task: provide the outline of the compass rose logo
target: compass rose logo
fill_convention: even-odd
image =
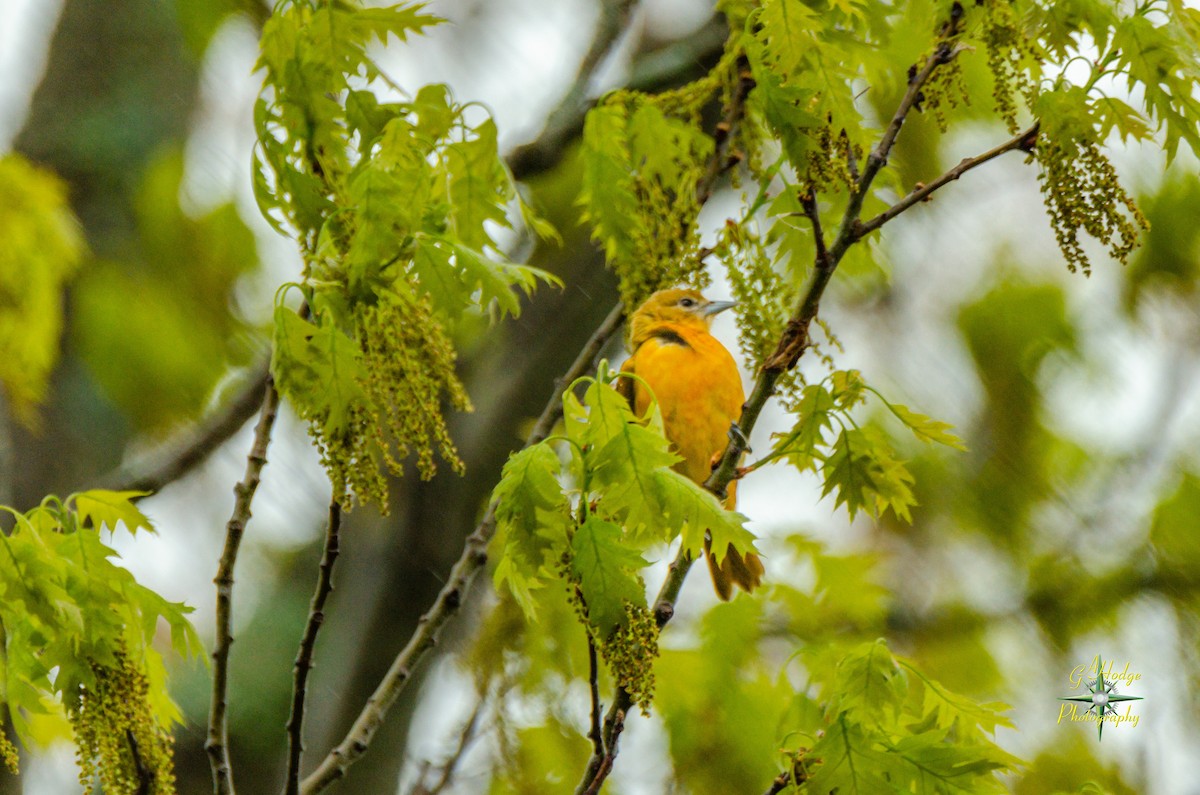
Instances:
[[[1097,723],[1098,740],[1101,740],[1105,722],[1118,726],[1125,722],[1137,726],[1138,716],[1131,714],[1131,708],[1127,706],[1124,714],[1119,713],[1115,705],[1121,702],[1143,700],[1142,697],[1118,694],[1116,680],[1132,682],[1140,678],[1140,674],[1130,674],[1128,663],[1123,672],[1113,674],[1111,660],[1107,677],[1102,659],[1097,655],[1095,659],[1095,677],[1083,681],[1073,671],[1072,684],[1083,684],[1087,690],[1083,694],[1059,698],[1064,703],[1060,708],[1059,722],[1068,719],[1072,721],[1093,721]],[[1082,666],[1075,671],[1081,671]]]

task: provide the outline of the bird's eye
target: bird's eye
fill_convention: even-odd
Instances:
[[[684,297],[679,301],[679,305],[685,308],[691,308],[696,306],[696,301],[689,297]]]

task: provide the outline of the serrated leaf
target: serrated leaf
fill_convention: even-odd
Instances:
[[[898,791],[889,779],[900,761],[875,748],[865,732],[860,726],[839,717],[825,730],[825,735],[814,744],[809,755],[820,762],[812,765],[806,791],[815,794],[825,795],[835,792],[839,795],[879,795]]]
[[[911,662],[900,659],[899,664],[921,683],[923,689],[922,708],[924,715],[930,717],[938,728],[945,730],[954,729],[961,738],[982,738],[982,732],[993,736],[998,725],[1014,729],[1013,723],[1002,713],[1009,709],[1008,705],[998,702],[978,703],[964,696],[954,693],[923,673]]]
[[[495,545],[502,561],[506,562],[503,577],[497,569],[496,579],[497,585],[507,581],[514,595],[526,610],[532,592],[540,578],[547,575],[567,548],[570,504],[557,478],[561,466],[557,454],[549,444],[542,442],[512,455],[503,470],[501,479],[493,491],[498,529]]]
[[[507,589],[521,609],[527,620],[533,622],[537,621],[537,603],[533,592],[543,587],[541,582],[522,573],[517,563],[510,557],[502,557],[496,565],[493,577],[494,586],[499,590],[503,588]]]
[[[900,520],[911,521],[910,507],[916,504],[911,489],[913,478],[901,461],[895,459],[882,435],[872,427],[845,429],[840,433],[822,467],[824,481],[823,496],[835,491],[835,507],[845,504],[852,519],[859,510],[865,509],[877,517],[889,508]]]
[[[301,318],[292,310],[280,304],[275,311],[275,343],[271,367],[275,382],[281,393],[287,397],[301,418],[321,423],[330,438],[348,432],[353,411],[367,399],[360,383],[361,369],[357,344],[330,322],[326,321],[319,326]]]
[[[343,8],[353,8],[351,16],[356,33],[364,38],[369,36],[377,38],[381,43],[385,43],[388,35],[394,36],[402,42],[406,41],[409,34],[423,34],[426,28],[440,24],[446,20],[433,14],[423,13],[428,3],[400,4],[379,7],[373,6],[362,7],[350,6],[340,3]]]
[[[123,524],[131,535],[136,535],[136,531],[143,528],[152,533],[156,531],[149,519],[131,502],[133,498],[148,496],[151,492],[139,491],[123,491],[91,490],[74,495],[74,505],[82,523],[90,522],[97,531],[102,527],[107,527],[111,533],[115,531],[118,523]]]
[[[838,665],[834,685],[835,711],[843,713],[851,722],[885,731],[893,730],[899,718],[908,690],[906,678],[883,640],[879,639],[872,643],[862,645],[847,654]]]
[[[520,532],[529,535],[537,534],[540,524],[536,512],[569,510],[569,504],[557,477],[561,467],[558,455],[549,444],[543,443],[531,446],[512,455],[503,467],[501,478],[492,492],[492,500],[497,503],[496,514],[498,521],[511,525]]]
[[[811,384],[804,389],[796,409],[799,419],[791,431],[785,434],[774,434],[779,440],[772,454],[780,454],[800,471],[817,471],[817,463],[822,457],[820,450],[825,446],[825,431],[832,428],[833,397],[823,385]]]
[[[638,201],[632,190],[633,179],[628,143],[626,108],[616,104],[602,104],[589,111],[585,118],[583,137],[583,172],[579,201],[584,209],[584,218],[593,226],[593,238],[603,245],[607,259],[611,262],[628,260],[637,253],[634,238],[639,210]]]
[[[909,768],[903,777],[912,782],[915,792],[936,795],[1002,793],[1009,791],[1004,784],[993,776],[994,772],[1014,769],[1021,761],[994,745],[987,746],[948,741],[944,731],[936,730],[904,737],[888,749],[888,753],[904,761]]]
[[[499,228],[508,228],[507,205],[515,193],[497,153],[496,128],[494,122],[488,119],[473,130],[477,137],[447,145],[445,166],[449,174],[448,187],[451,222],[456,233],[466,246],[478,249],[496,245],[487,224],[492,224]]]
[[[626,619],[625,604],[645,607],[644,587],[637,572],[649,563],[636,551],[624,543],[622,527],[590,515],[587,520],[577,528],[571,543],[572,554],[571,569],[573,577],[577,578],[590,621],[597,629],[600,637],[604,638]]]
[[[967,449],[960,438],[949,432],[954,427],[949,424],[915,412],[900,404],[888,404],[888,408],[908,427],[918,439],[928,442],[936,442],[963,451]]]
[[[834,403],[839,409],[847,411],[865,400],[866,384],[858,370],[850,370],[846,371],[836,371],[831,374],[831,393]]]

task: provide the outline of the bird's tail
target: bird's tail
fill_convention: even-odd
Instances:
[[[764,567],[758,555],[748,552],[744,557],[731,547],[719,564],[711,550],[711,542],[706,539],[706,556],[716,593],[722,601],[728,601],[732,596],[734,584],[750,593],[760,585],[764,572]]]

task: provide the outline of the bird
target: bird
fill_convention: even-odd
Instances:
[[[621,367],[617,388],[628,399],[636,416],[644,417],[653,397],[657,400],[667,440],[681,459],[673,468],[696,483],[703,484],[725,450],[731,429],[735,429],[746,397],[739,372],[732,354],[709,331],[714,316],[736,305],[731,301],[710,301],[695,289],[671,288],[654,292],[629,316],[629,346],[631,354]],[[761,584],[765,567],[754,552],[743,556],[730,547],[719,565],[711,549],[711,540],[706,538],[706,556],[717,595],[725,602],[731,598],[735,584],[749,593]],[[736,501],[736,480],[728,485],[725,507],[732,510]]]

